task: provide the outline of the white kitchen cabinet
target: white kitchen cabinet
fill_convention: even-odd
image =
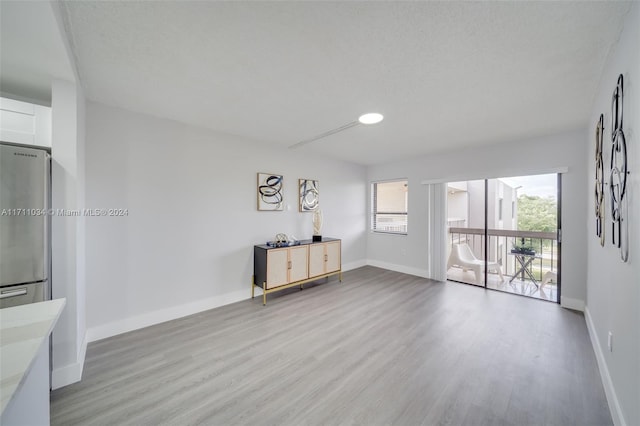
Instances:
[[[0,140],[13,143],[45,147],[51,147],[52,133],[52,115],[51,108],[43,106],[1,97],[0,98]]]
[[[1,362],[0,379],[2,386],[0,394],[0,425],[48,425],[50,420],[49,363],[49,337],[65,306],[66,299],[56,299],[36,303],[32,303],[0,309],[0,358]]]

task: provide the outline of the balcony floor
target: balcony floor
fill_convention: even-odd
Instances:
[[[548,283],[542,288],[536,288],[535,284],[530,280],[523,280],[516,278],[510,283],[511,276],[504,275],[504,282],[500,282],[500,277],[496,274],[488,273],[488,283],[487,287],[495,290],[522,295],[548,301],[557,302],[557,285],[554,283]],[[447,279],[470,284],[475,285],[475,274],[471,271],[464,272],[461,268],[451,267],[447,273]],[[478,286],[483,287],[483,285]]]

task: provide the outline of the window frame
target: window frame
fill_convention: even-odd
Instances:
[[[369,231],[373,233],[380,234],[400,235],[404,236],[408,235],[409,226],[408,225],[408,190],[409,178],[397,178],[395,179],[391,179],[371,181],[370,184],[370,222]],[[406,203],[406,212],[394,213],[393,214],[405,214],[406,220],[405,231],[393,231],[376,229],[376,225],[378,222],[376,218],[377,214],[391,214],[393,213],[379,213],[377,210],[377,184],[393,183],[395,182],[404,182],[407,188]]]

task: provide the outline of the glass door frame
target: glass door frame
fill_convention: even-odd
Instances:
[[[561,248],[562,244],[562,173],[557,173],[557,223],[556,227],[557,231],[557,235],[556,239],[557,243],[557,276],[556,280],[557,290],[557,298],[556,303],[559,304],[561,303],[562,286],[561,284],[562,278],[561,268],[562,250]]]
[[[561,279],[562,239],[562,172],[555,172],[556,176],[557,198],[556,214],[557,218],[556,228],[557,256],[557,271],[556,284],[557,288],[556,295],[556,300],[550,300],[523,295],[518,293],[508,293],[553,303],[560,304],[562,291]],[[500,179],[498,178],[485,178],[472,180],[484,180],[484,234],[482,234],[484,238],[483,250],[484,262],[483,285],[472,284],[462,281],[454,280],[447,278],[448,281],[471,285],[494,291],[505,292],[498,289],[488,287],[488,251],[489,247],[488,222],[488,193],[489,179]],[[553,268],[553,259],[551,265]]]

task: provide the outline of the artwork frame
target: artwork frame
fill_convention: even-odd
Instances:
[[[319,209],[319,181],[315,179],[298,179],[299,211],[302,212],[313,212]]]
[[[284,176],[280,174],[257,172],[257,179],[256,193],[257,199],[257,211],[284,211],[284,199],[283,184]]]

